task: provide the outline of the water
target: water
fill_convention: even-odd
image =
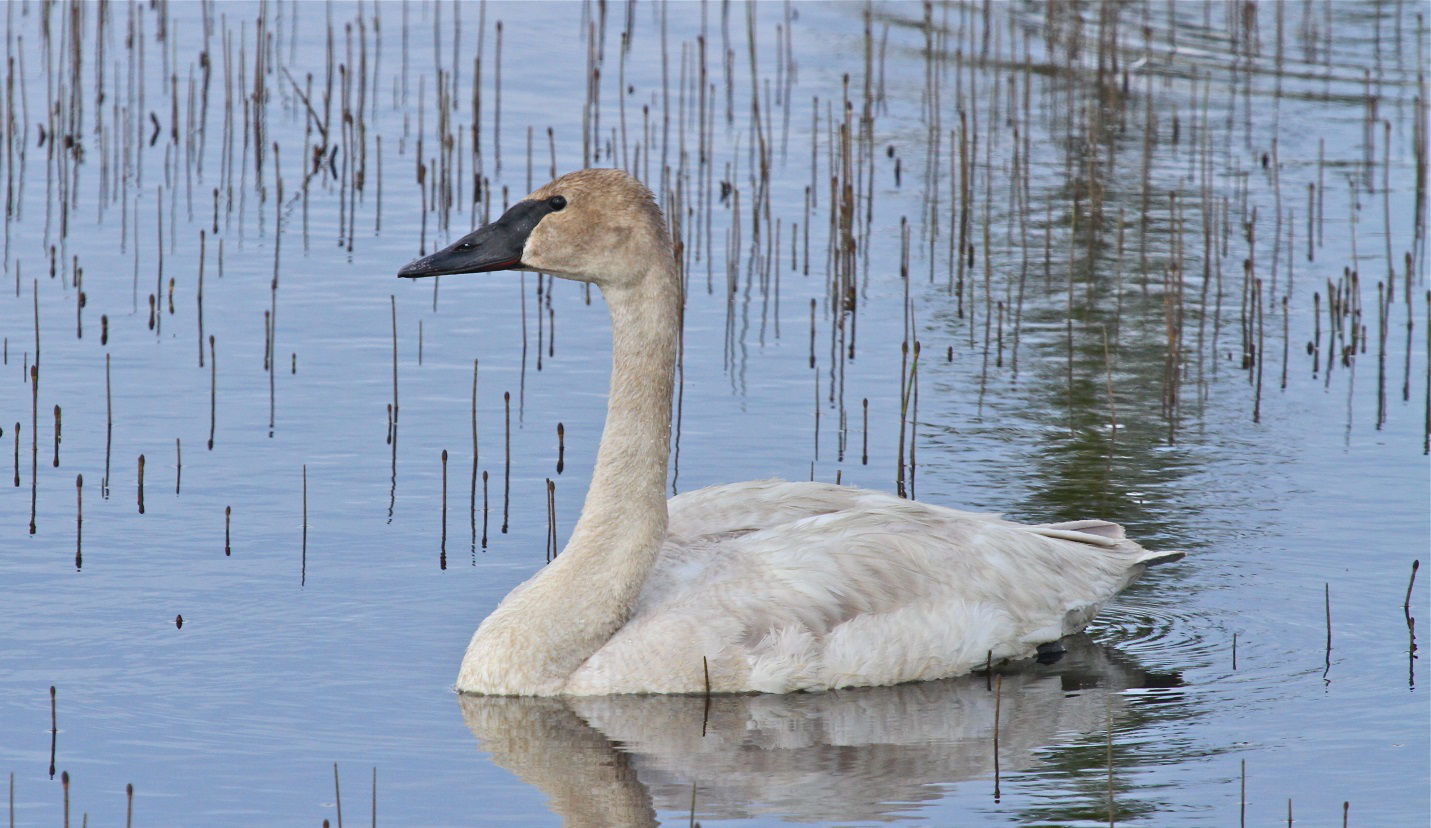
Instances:
[[[1429,614],[1424,572],[1402,612],[1412,561],[1427,551],[1427,314],[1415,148],[1427,38],[1414,3],[1296,5],[1277,7],[1256,8],[1255,49],[1220,4],[1121,8],[1117,74],[1097,93],[1099,8],[1049,19],[1041,6],[937,7],[928,39],[920,5],[877,5],[870,20],[873,191],[858,187],[855,324],[842,342],[829,292],[831,135],[838,144],[842,74],[850,74],[853,174],[866,74],[863,6],[792,5],[788,128],[777,40],[787,8],[767,3],[755,13],[757,78],[769,80],[770,214],[783,233],[768,274],[749,219],[757,199],[745,7],[705,6],[712,165],[707,199],[695,108],[700,6],[667,8],[668,163],[682,181],[688,286],[676,489],[772,475],[893,489],[900,460],[901,340],[920,340],[912,486],[918,499],[1038,521],[1106,515],[1151,546],[1190,550],[1112,602],[1061,661],[922,685],[776,698],[523,701],[456,698],[450,685],[471,629],[545,558],[547,478],[554,480],[558,539],[575,521],[600,432],[609,348],[605,308],[568,283],[539,296],[532,274],[444,278],[437,289],[392,278],[400,264],[471,227],[471,65],[482,43],[481,173],[491,178],[491,214],[527,191],[526,127],[533,126],[533,186],[547,179],[549,125],[560,171],[582,165],[588,28],[603,32],[595,6],[407,6],[399,6],[270,4],[265,144],[280,149],[265,156],[261,194],[239,104],[252,90],[257,6],[172,4],[165,25],[149,6],[79,7],[81,71],[71,75],[70,8],[30,5],[6,6],[17,130],[3,158],[14,207],[6,223],[0,458],[0,551],[0,772],[13,775],[14,824],[56,823],[68,801],[71,818],[119,824],[132,783],[134,824],[304,824],[370,817],[401,824],[841,823],[1026,823],[1265,824],[1286,819],[1385,825],[1426,820],[1430,718],[1411,620]],[[301,85],[320,114],[330,17],[337,64],[360,66],[367,39],[366,170],[346,250],[346,148],[308,181]],[[627,145],[657,186],[663,129],[660,7],[635,6],[625,68]],[[416,152],[437,159],[437,69],[455,66],[453,212],[447,230],[429,213],[424,234]],[[973,267],[951,295],[951,142],[961,105],[968,120]],[[1366,349],[1329,365],[1328,285],[1355,264]],[[620,146],[620,39],[626,8],[606,16],[598,130]],[[1262,389],[1244,365],[1243,259],[1264,282]],[[39,143],[47,95],[66,114],[78,79],[82,160]],[[819,111],[808,276],[790,265],[790,224],[804,221],[814,97]],[[496,20],[502,20],[500,175],[494,139]],[[511,394],[510,507],[504,534],[504,391]],[[160,330],[147,325],[160,262],[156,215],[164,215]],[[1382,355],[1377,283],[1396,273]],[[1306,259],[1308,183],[1320,197],[1313,262]],[[399,428],[388,442],[396,307]],[[1168,378],[1168,319],[1181,320],[1176,382]],[[265,310],[275,310],[273,374],[265,372]],[[900,217],[910,228],[909,280],[900,280]],[[106,495],[105,355],[113,415]],[[143,72],[124,43],[131,24],[143,34]],[[213,72],[202,133],[202,67],[205,42]],[[232,160],[224,154],[225,90],[233,101]],[[330,131],[340,129],[342,78],[335,69]],[[476,481],[472,445],[473,360],[478,360]],[[195,318],[202,229],[204,340]],[[1213,208],[1214,256],[1205,257],[1203,205]],[[138,455],[145,455],[145,514],[137,510]],[[941,106],[926,109],[930,52]],[[39,394],[28,384],[39,320]],[[208,450],[210,376],[215,380],[214,448]],[[815,370],[810,367],[810,299],[816,299]],[[63,411],[58,467],[54,463],[54,405]],[[81,534],[77,542],[75,475],[83,475]],[[485,549],[480,471],[489,472]]]

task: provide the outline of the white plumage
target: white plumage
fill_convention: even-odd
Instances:
[[[572,675],[566,693],[704,692],[707,666],[711,692],[784,692],[899,683],[958,675],[992,660],[1033,656],[1038,646],[1082,629],[1107,599],[1141,575],[1144,565],[1182,556],[1152,553],[1123,538],[1121,526],[1100,521],[1030,526],[849,487],[771,480],[714,486],[670,499],[668,535],[626,623]]]
[[[584,170],[559,178],[529,195],[492,224],[403,269],[399,275],[416,276],[521,268],[594,283],[601,288],[613,320],[613,365],[606,423],[582,515],[558,558],[507,596],[473,635],[458,676],[459,691],[509,695],[592,695],[625,693],[784,692],[899,683],[958,675],[987,661],[1032,656],[1038,646],[1082,629],[1106,600],[1141,575],[1146,565],[1182,558],[1182,552],[1153,553],[1124,538],[1121,526],[1097,520],[1030,526],[857,489],[826,484],[761,481],[716,486],[665,500],[673,376],[681,303],[675,261],[664,221],[647,188],[619,170]]]

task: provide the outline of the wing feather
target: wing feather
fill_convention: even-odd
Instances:
[[[993,515],[963,512],[865,490],[823,484],[758,481],[700,490],[671,500],[669,536],[626,625],[571,678],[569,693],[703,692],[708,669],[711,690],[776,692],[927,679],[961,673],[987,660],[1031,655],[1036,646],[1082,628],[1106,599],[1139,575],[1149,554],[1123,537],[1121,527],[1099,520],[1035,526],[1016,524]]]

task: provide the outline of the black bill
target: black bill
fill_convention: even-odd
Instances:
[[[554,211],[549,200],[538,201],[524,200],[512,206],[498,219],[465,236],[446,248],[416,260],[403,267],[397,275],[406,278],[485,272],[521,268],[521,255],[528,236],[546,214]]]

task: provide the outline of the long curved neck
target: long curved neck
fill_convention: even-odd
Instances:
[[[547,567],[508,596],[475,633],[457,682],[460,690],[490,693],[547,695],[559,693],[570,675],[626,622],[667,533],[666,486],[674,370],[680,314],[680,287],[668,247],[641,278],[627,285],[603,290],[611,315],[613,335],[612,364],[607,415],[593,475],[581,515],[563,552]]]
[[[666,488],[674,370],[679,319],[679,285],[669,266],[654,268],[633,286],[603,289],[612,319],[612,363],[606,420],[596,462],[582,514],[563,555],[597,548],[629,555],[637,538],[659,542],[666,532]]]

